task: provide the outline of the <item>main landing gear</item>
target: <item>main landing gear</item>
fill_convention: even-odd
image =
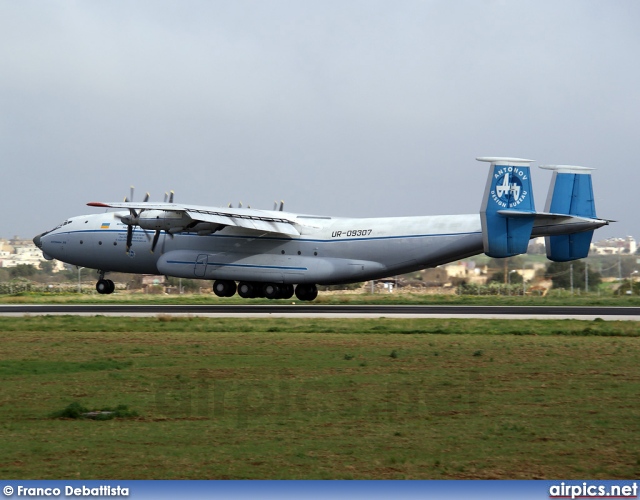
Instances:
[[[237,286],[235,282],[228,280],[216,280],[213,284],[213,290],[216,295],[220,297],[232,297],[236,292],[243,298],[290,299],[294,294],[294,286],[290,284],[262,283],[256,282],[239,282]],[[316,285],[312,284],[300,284],[295,287],[295,294],[298,299],[302,301],[312,301],[317,297],[318,293]]]
[[[96,285],[96,291],[100,294],[109,294],[113,293],[115,289],[115,285],[113,281],[109,279],[104,279],[105,272],[101,271],[99,274],[99,279]]]

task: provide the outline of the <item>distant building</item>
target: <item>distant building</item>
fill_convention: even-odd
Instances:
[[[637,249],[637,245],[635,240],[632,236],[628,236],[625,238],[611,238],[592,243],[590,247],[590,253],[598,255],[612,255],[627,254],[632,255],[636,253]]]
[[[449,278],[455,278],[459,280],[464,280],[469,283],[484,284],[487,279],[487,270],[486,266],[480,267],[476,265],[475,261],[459,261],[457,262],[441,266],[446,272]]]
[[[14,238],[8,239],[0,239],[0,268],[7,268],[16,267],[20,265],[32,265],[38,269],[41,262],[45,261],[41,250],[36,247],[31,239],[23,239],[16,236]],[[52,260],[54,272],[56,272],[64,269],[64,264],[56,260]]]

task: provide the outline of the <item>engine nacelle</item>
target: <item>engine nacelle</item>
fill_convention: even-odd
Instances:
[[[162,230],[170,232],[180,231],[182,229],[192,222],[192,220],[185,212],[179,211],[153,210],[148,210],[142,212],[139,216],[137,222],[141,228],[149,230]]]

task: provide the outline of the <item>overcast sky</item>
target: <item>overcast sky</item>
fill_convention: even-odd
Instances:
[[[640,239],[638,212],[640,179],[640,1],[405,1],[401,0],[183,1],[0,1],[0,160],[2,179],[0,236],[32,237],[71,216],[96,212],[87,201],[120,201],[134,184],[138,201],[149,191],[153,200],[162,200],[164,191],[175,189],[177,202],[224,206],[230,202],[270,209],[275,200],[285,199],[285,209],[295,212],[344,216],[420,215],[477,212],[481,203],[488,165],[475,161],[475,156],[512,156],[534,159],[540,164],[571,164],[597,168],[593,178],[598,216],[620,221],[596,232],[596,239],[630,234]],[[537,209],[543,209],[551,173],[535,168],[533,179]]]

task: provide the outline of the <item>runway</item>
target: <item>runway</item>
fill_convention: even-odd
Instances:
[[[640,321],[640,307],[568,306],[472,306],[450,305],[321,305],[304,304],[272,305],[181,305],[83,304],[20,304],[10,305],[2,304],[0,308],[0,316],[56,315],[117,316],[145,317],[163,315],[213,317],[283,317],[328,318],[333,317],[350,318],[467,318],[502,319],[573,319],[592,320],[599,318],[606,320],[623,320]]]

